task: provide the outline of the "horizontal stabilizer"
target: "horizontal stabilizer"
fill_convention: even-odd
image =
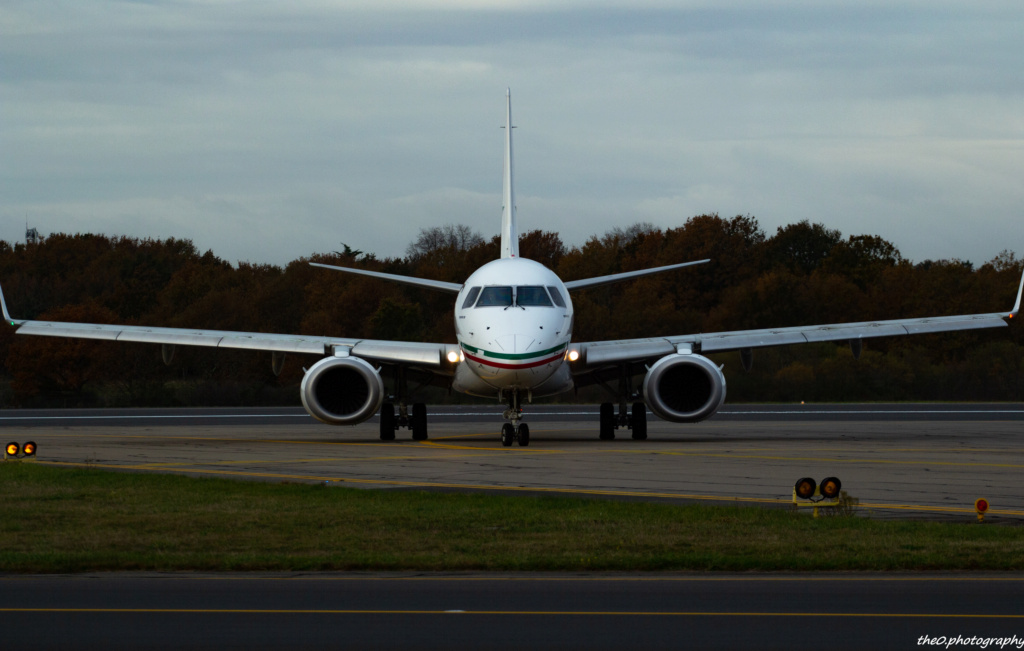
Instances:
[[[372,277],[449,293],[458,294],[462,289],[462,284],[420,278],[352,268],[329,265],[318,263],[309,263],[313,266]]]
[[[565,282],[564,284],[569,291],[574,291],[609,284],[620,282],[643,276],[664,272],[689,266],[707,263],[709,259],[683,263],[615,274],[579,280]]]

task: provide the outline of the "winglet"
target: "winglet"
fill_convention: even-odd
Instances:
[[[1024,273],[1022,273],[1021,281],[1016,298],[1016,301],[1012,311],[1009,314],[1007,318],[1012,319],[1016,318],[1021,306],[1022,292],[1024,292]]]
[[[515,202],[513,182],[513,168],[512,129],[510,89],[507,89],[506,99],[507,103],[503,184],[503,201],[501,227],[501,258],[507,258],[519,257]]]
[[[0,308],[2,308],[3,316],[6,322],[13,326],[23,323],[25,321],[13,319],[9,313],[5,300],[3,295],[2,288],[0,288]],[[1019,302],[1019,296],[1018,298],[1018,304]]]

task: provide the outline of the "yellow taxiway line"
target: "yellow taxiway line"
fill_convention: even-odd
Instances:
[[[415,488],[434,488],[475,491],[498,491],[559,494],[568,496],[581,495],[670,499],[682,500],[782,505],[791,504],[791,498],[763,498],[736,496],[681,493],[552,487],[509,486],[496,484],[466,484],[435,482],[388,480],[330,476],[277,473],[263,473],[214,469],[205,467],[163,466],[155,468],[148,464],[131,465],[41,461],[35,460],[39,464],[61,466],[97,468],[120,470],[162,471],[270,479],[392,486]],[[975,514],[974,508],[962,507],[877,503],[859,503],[858,508],[882,510],[901,510],[925,512]],[[1024,511],[990,509],[986,514],[992,516],[1024,516]]]

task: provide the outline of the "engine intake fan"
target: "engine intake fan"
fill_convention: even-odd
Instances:
[[[309,414],[322,422],[333,425],[354,425],[367,420],[377,412],[383,400],[384,393],[383,382],[378,372],[365,360],[354,357],[329,357],[321,360],[308,369],[301,382],[300,393],[303,405]]]
[[[694,354],[675,354],[661,358],[649,370],[643,381],[643,393],[645,401],[652,411],[664,420],[675,422],[696,422],[706,419],[715,413],[724,401],[726,393],[726,380],[719,367],[705,357]]]

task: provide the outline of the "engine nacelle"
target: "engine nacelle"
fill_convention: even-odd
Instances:
[[[724,401],[726,393],[726,381],[719,367],[705,357],[694,354],[673,354],[658,360],[649,370],[643,382],[643,394],[647,406],[662,419],[674,422],[696,422],[706,419],[715,413]]]
[[[308,369],[301,382],[300,393],[303,405],[309,414],[322,422],[333,425],[353,425],[363,422],[375,414],[383,401],[384,393],[383,381],[374,367],[364,360],[356,357],[329,357],[320,360]]]

